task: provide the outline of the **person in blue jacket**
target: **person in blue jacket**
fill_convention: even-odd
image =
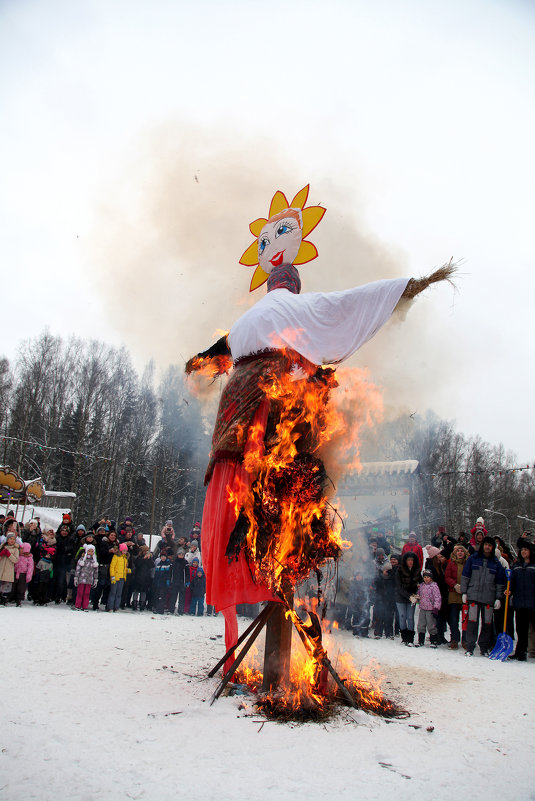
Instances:
[[[521,544],[518,558],[512,568],[511,589],[515,614],[518,641],[514,653],[510,658],[520,661],[527,661],[527,656],[529,627],[530,623],[535,627],[535,555],[533,547],[530,542],[526,541]]]
[[[493,610],[501,608],[501,601],[504,594],[506,578],[504,568],[495,556],[495,543],[492,537],[485,536],[482,541],[477,552],[471,555],[467,560],[462,571],[461,582],[462,604],[468,604],[468,618],[466,632],[466,656],[473,656],[475,645],[477,640],[482,657],[488,655],[492,634]],[[481,627],[478,640],[479,620],[481,620]]]

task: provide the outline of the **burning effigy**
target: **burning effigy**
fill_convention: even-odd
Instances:
[[[264,626],[281,614],[294,627],[304,647],[308,666],[299,671],[308,691],[302,694],[288,668],[275,673],[287,689],[272,686],[257,702],[265,714],[288,716],[288,708],[308,709],[312,718],[338,701],[392,716],[401,712],[358,677],[340,677],[326,654],[317,602],[306,609],[294,609],[294,590],[314,572],[320,585],[324,566],[336,563],[345,547],[340,519],[330,502],[334,490],[321,455],[327,446],[351,435],[346,421],[330,400],[338,384],[336,367],[350,357],[386,323],[402,299],[411,299],[432,283],[449,279],[455,269],[450,263],[426,277],[381,280],[343,291],[302,293],[298,267],[318,257],[316,246],[307,239],[326,213],[322,206],[307,206],[308,184],[289,202],[280,190],[273,196],[267,217],[255,219],[248,227],[255,238],[239,260],[241,264],[255,268],[249,291],[254,291],[267,282],[267,294],[239,318],[226,335],[187,362],[186,373],[200,372],[210,376],[229,374],[218,409],[205,482],[208,486],[203,515],[203,560],[207,580],[206,601],[224,614],[226,653],[211,675],[224,664],[224,677],[218,693],[232,677],[244,678],[238,671],[242,660]],[[235,605],[266,602],[260,614],[246,632],[239,638]],[[234,649],[249,636],[238,658]]]

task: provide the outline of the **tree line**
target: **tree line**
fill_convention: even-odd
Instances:
[[[74,492],[77,496],[73,506],[75,520],[90,524],[102,514],[120,520],[130,514],[139,529],[148,534],[152,517],[156,534],[167,518],[173,518],[176,528],[187,530],[201,515],[204,496],[203,478],[209,450],[210,436],[203,421],[199,402],[192,398],[185,385],[182,366],[170,365],[155,386],[155,366],[150,362],[139,376],[125,347],[115,348],[98,341],[73,338],[66,340],[46,332],[21,344],[15,363],[11,366],[6,359],[0,360],[0,397],[2,448],[0,460],[26,478],[42,477],[47,490]]]
[[[389,461],[415,458],[420,464],[412,483],[412,523],[422,542],[427,542],[441,524],[454,536],[461,531],[470,531],[478,516],[483,516],[490,532],[500,535],[508,544],[511,539],[513,546],[522,530],[529,530],[534,524],[518,517],[535,518],[535,469],[513,469],[528,466],[518,464],[515,454],[504,449],[503,445],[494,446],[478,437],[468,437],[457,431],[453,423],[439,418],[430,410],[424,415],[404,415],[384,423],[367,433],[362,450],[362,461],[373,460]],[[495,515],[484,510],[494,510]]]
[[[212,421],[205,421],[200,401],[191,395],[185,383],[182,366],[170,365],[156,383],[155,366],[150,362],[139,376],[126,348],[115,348],[95,340],[65,339],[47,332],[22,343],[13,366],[4,358],[0,359],[0,431],[4,438],[0,461],[18,471],[25,478],[42,477],[48,490],[75,492],[77,497],[73,507],[75,520],[90,523],[103,513],[118,519],[130,514],[141,531],[157,533],[167,518],[173,518],[176,528],[186,531],[201,517],[205,492],[203,480],[209,452]],[[417,459],[421,467],[413,482],[412,519],[418,534],[427,541],[440,524],[452,533],[469,529],[482,514],[492,530],[514,541],[522,524],[517,515],[535,518],[535,479],[533,470],[513,471],[518,466],[514,454],[475,437],[469,438],[456,431],[454,425],[430,412],[423,416],[402,416],[375,426],[364,435],[361,451],[362,461]],[[485,514],[485,509],[498,510],[498,515]]]

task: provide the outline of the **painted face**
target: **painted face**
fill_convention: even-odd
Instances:
[[[259,263],[264,272],[269,274],[274,267],[293,264],[301,245],[302,237],[302,231],[298,219],[289,213],[282,212],[269,220],[264,226],[258,238],[258,249]]]

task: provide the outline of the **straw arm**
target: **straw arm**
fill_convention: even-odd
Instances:
[[[427,276],[419,278],[411,278],[408,283],[401,297],[410,300],[414,298],[432,284],[443,281],[447,281],[450,285],[455,286],[452,277],[457,270],[457,265],[451,260]]]

